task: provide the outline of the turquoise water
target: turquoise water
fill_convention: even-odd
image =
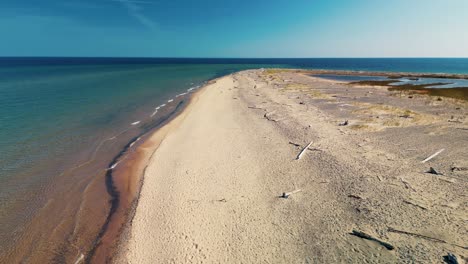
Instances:
[[[22,228],[47,206],[58,197],[75,192],[76,198],[83,194],[89,182],[107,168],[115,155],[133,138],[144,133],[163,118],[158,113],[169,113],[174,106],[166,102],[190,89],[198,87],[208,80],[230,72],[265,65],[161,64],[94,64],[76,65],[19,65],[0,68],[0,182],[0,236],[4,238],[0,245],[0,252],[18,240],[24,239]],[[107,201],[107,193],[102,193],[102,200]],[[159,109],[157,115],[155,108],[163,104],[167,105]],[[71,206],[72,200],[59,206]],[[79,212],[70,210],[72,214]],[[60,216],[54,214],[51,218]]]
[[[87,182],[107,168],[115,155],[133,138],[144,133],[174,108],[167,100],[192,88],[198,87],[208,80],[228,73],[251,68],[274,67],[349,70],[427,72],[468,74],[468,59],[163,59],[41,58],[0,58],[0,236],[4,239],[0,244],[0,263],[2,259],[1,253],[25,236],[24,225],[30,221],[44,208],[52,205],[51,201],[69,193],[77,196],[85,194]],[[31,237],[31,241],[38,244],[45,241]],[[156,106],[167,104],[154,115]],[[50,215],[48,221],[53,219],[60,216]],[[69,215],[78,212],[68,209]],[[104,193],[101,199],[108,199]],[[70,207],[75,204],[67,201]]]

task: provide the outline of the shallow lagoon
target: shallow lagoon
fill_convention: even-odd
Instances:
[[[312,76],[331,80],[351,82],[362,81],[378,81],[395,80],[395,82],[389,84],[393,86],[404,85],[410,84],[411,85],[436,84],[445,83],[442,85],[437,85],[429,86],[426,88],[449,88],[468,87],[468,79],[459,79],[437,78],[430,78],[420,77],[413,78],[405,77],[393,79],[385,76],[377,76],[355,75],[347,75],[325,74],[320,74],[318,75],[312,75]]]

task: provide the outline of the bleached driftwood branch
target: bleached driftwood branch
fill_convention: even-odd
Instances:
[[[287,198],[291,195],[301,191],[302,190],[298,189],[290,192],[283,192],[283,193],[281,197],[283,198]]]
[[[442,149],[438,151],[421,162],[422,163],[424,163],[432,159],[444,151],[446,149]]]
[[[408,182],[402,178],[400,178],[401,182],[405,185],[405,187],[412,190],[416,192],[416,189],[415,189],[411,186],[409,182]]]
[[[358,237],[369,240],[374,241],[385,247],[385,248],[389,250],[393,250],[394,248],[394,246],[389,243],[383,241],[371,236],[371,235],[365,233],[357,230],[353,230],[351,234]]]
[[[301,159],[305,151],[311,146],[312,142],[312,140],[307,146],[302,149],[302,150],[298,155],[296,159],[297,160]]]
[[[468,249],[468,246],[463,246],[447,242],[447,241],[437,238],[431,237],[424,235],[419,234],[401,230],[398,230],[394,228],[390,227],[388,227],[388,232],[390,232],[408,235],[436,242],[448,244],[459,247],[464,249]]]
[[[289,144],[293,145],[297,147],[301,145],[290,141],[289,140]]]
[[[403,202],[404,202],[411,205],[415,206],[424,210],[428,210],[427,208],[421,205],[420,205],[408,200],[403,200]]]
[[[248,108],[253,109],[265,110],[265,109],[260,107],[254,106],[248,106]]]

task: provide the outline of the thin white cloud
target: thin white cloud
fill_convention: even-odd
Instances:
[[[110,0],[108,1],[120,2],[124,2],[138,4],[154,4],[154,2],[142,0]]]
[[[130,15],[136,19],[144,26],[151,30],[156,30],[158,27],[157,23],[156,23],[148,17],[141,13],[142,8],[141,8],[140,4],[152,4],[152,2],[139,0],[112,0],[115,1],[120,2],[127,10]]]

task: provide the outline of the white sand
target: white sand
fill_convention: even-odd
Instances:
[[[380,118],[374,122],[359,111],[365,111],[348,99],[337,100],[334,83],[321,81],[293,73],[266,73],[259,71],[246,71],[221,78],[198,93],[186,111],[167,126],[164,133],[169,132],[153,156],[146,170],[144,182],[122,262],[135,263],[365,263],[400,263],[404,260],[419,263],[441,263],[443,255],[452,252],[460,258],[468,255],[467,251],[452,244],[465,246],[467,240],[466,225],[467,184],[465,172],[449,173],[450,163],[468,161],[466,132],[453,130],[446,122],[447,130],[425,129],[428,123],[439,127],[446,119],[423,112],[418,120],[403,120],[393,127],[380,119],[389,117],[394,109],[379,110]],[[379,88],[353,90],[356,94],[351,96],[340,87],[343,96],[365,98],[363,102],[369,103],[367,91],[372,90],[377,101],[389,93]],[[376,242],[362,239],[349,234],[354,228],[396,246],[395,250],[389,251]],[[389,227],[438,238],[448,243],[441,243],[414,236],[389,232]],[[421,164],[421,160],[442,146],[447,150],[428,164]],[[424,171],[428,165],[437,167],[446,172],[444,176],[426,175]],[[366,126],[336,126],[345,119],[351,119],[351,124],[361,124],[366,120]],[[314,142],[300,160],[295,160],[298,154],[310,141]],[[301,189],[287,199],[278,198],[281,193]],[[429,144],[433,138],[428,131],[439,133],[437,141]],[[344,104],[352,105],[353,110],[337,110]],[[414,136],[415,140],[402,139],[403,135]],[[329,87],[329,91],[314,89],[313,87]],[[407,182],[416,190],[409,189],[400,179]],[[426,107],[424,99],[420,99],[419,103]],[[446,177],[447,182],[436,177]]]

